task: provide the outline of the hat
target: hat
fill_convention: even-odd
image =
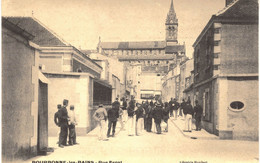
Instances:
[[[99,104],[99,107],[103,107],[103,104]]]
[[[74,105],[70,105],[70,109],[74,109]]]
[[[66,99],[63,100],[63,105],[68,104],[68,100]]]

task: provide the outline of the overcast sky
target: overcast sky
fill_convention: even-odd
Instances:
[[[97,45],[99,35],[102,41],[148,41],[165,40],[165,19],[170,7],[171,0],[2,0],[2,16],[31,16],[33,11],[36,18],[51,29],[69,43],[78,48],[85,49],[95,49]],[[183,43],[185,40],[186,48],[186,53],[188,57],[192,56],[193,50],[192,45],[211,17],[214,14],[225,7],[225,0],[173,0],[176,13],[179,20],[178,37],[179,43]]]

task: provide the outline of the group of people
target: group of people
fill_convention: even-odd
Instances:
[[[176,99],[171,98],[171,99],[168,104],[169,104],[170,112],[170,116],[175,118],[173,119],[176,120],[178,116],[179,117],[182,117],[185,121],[185,127],[184,132],[192,132],[192,118],[194,117],[196,121],[195,126],[196,124],[196,131],[200,131],[201,129],[201,120],[203,112],[203,110],[201,106],[199,104],[198,100],[195,100],[195,105],[196,106],[192,107],[190,99],[189,99],[186,101],[183,99],[180,105]],[[165,106],[167,106],[166,104]]]
[[[59,147],[63,148],[65,146],[78,144],[76,141],[76,134],[75,125],[77,125],[76,117],[75,115],[74,108],[75,110],[74,105],[70,105],[70,110],[67,110],[67,108],[69,101],[66,99],[64,99],[63,102],[63,107],[61,104],[57,105],[58,110],[55,114],[54,117],[54,121],[57,126],[60,127],[59,139],[58,141]],[[69,134],[68,136],[68,132],[69,130]],[[67,138],[69,138],[68,140],[67,142]]]
[[[131,136],[138,135],[136,136],[142,135],[143,130],[146,130],[148,132],[152,132],[152,127],[157,134],[161,134],[163,130],[163,132],[168,132],[168,120],[171,116],[175,120],[179,115],[185,119],[185,132],[192,132],[192,118],[194,117],[196,120],[196,129],[197,131],[201,130],[201,126],[202,108],[196,99],[194,108],[192,107],[190,99],[187,100],[187,103],[184,99],[180,105],[177,100],[172,98],[169,102],[165,102],[163,103],[160,97],[155,99],[155,102],[146,100],[141,103],[136,103],[134,96],[131,96],[131,100],[128,102],[126,98],[122,98],[120,102],[118,98],[112,103],[112,107],[107,110],[101,103],[98,108],[95,112],[93,116],[98,123],[99,129],[99,140],[110,140],[107,138],[115,136],[117,121],[119,121],[121,125],[121,130],[125,130],[126,124],[128,128],[128,135]],[[112,134],[110,133],[112,128]]]

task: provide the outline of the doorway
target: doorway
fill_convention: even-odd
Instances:
[[[37,151],[38,155],[44,155],[47,153],[48,143],[48,86],[47,84],[42,82],[39,79],[38,96],[38,121],[37,144]]]

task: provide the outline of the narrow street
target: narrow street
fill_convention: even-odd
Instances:
[[[142,136],[127,136],[127,131],[118,131],[116,137],[108,139],[110,141],[98,141],[96,134],[97,130],[94,130],[84,137],[78,137],[77,139],[80,144],[63,148],[58,148],[56,143],[58,138],[54,137],[49,137],[49,146],[54,148],[54,152],[46,156],[39,156],[26,161],[26,162],[31,163],[34,161],[59,161],[74,162],[92,161],[97,162],[102,161],[104,162],[109,161],[136,162],[196,162],[239,162],[258,162],[258,142],[250,141],[220,140],[211,140],[191,139],[183,136],[179,129],[173,124],[173,120],[169,120],[169,132],[158,135],[154,133],[150,133],[144,132]],[[118,124],[117,131],[119,130],[119,122]]]

